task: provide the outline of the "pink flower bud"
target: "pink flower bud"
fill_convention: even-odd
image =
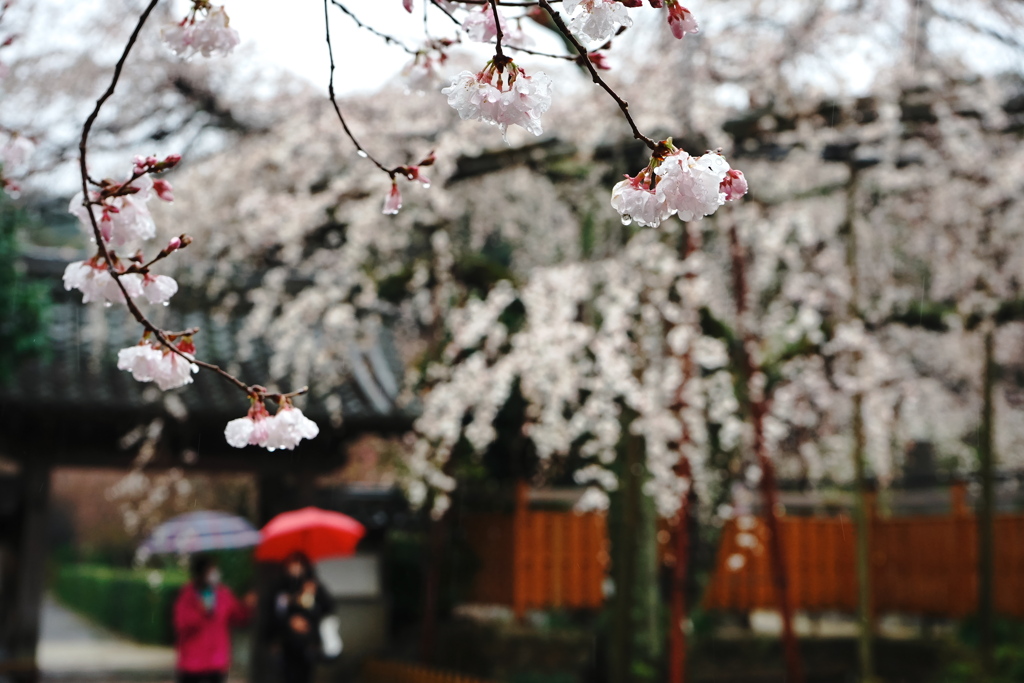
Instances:
[[[401,194],[398,188],[397,183],[393,182],[392,187],[385,200],[382,213],[386,215],[394,215],[398,213],[402,206],[402,201]]]
[[[165,251],[169,253],[181,248],[182,242],[179,237],[175,237],[170,240],[168,244],[165,248]]]
[[[725,177],[720,184],[720,192],[724,193],[726,201],[732,201],[740,198],[746,194],[748,190],[748,184],[742,172],[735,169],[731,169],[726,173]]]
[[[162,179],[153,180],[153,189],[160,199],[169,202],[173,202],[173,193],[170,183]]]
[[[168,169],[174,167],[180,162],[182,158],[180,154],[171,154],[166,157],[162,163],[164,167]]]
[[[413,9],[413,0],[403,0],[403,6],[405,10],[409,13],[412,13]]]
[[[606,58],[604,53],[600,52],[590,52],[588,55],[590,61],[597,69],[604,70],[610,70],[611,67]]]
[[[677,0],[668,0],[668,23],[673,34],[677,39],[681,39],[687,34],[696,34],[698,31],[698,24],[690,11],[686,8],[680,5]]]
[[[649,3],[651,7],[656,8],[663,8],[664,6],[664,0],[649,0]]]

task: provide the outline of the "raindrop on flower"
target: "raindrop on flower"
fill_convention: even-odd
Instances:
[[[358,156],[363,157],[361,158],[366,158],[369,156],[368,155],[364,150],[360,149],[357,152]]]
[[[626,214],[622,214],[621,219],[622,224],[625,225],[630,225],[632,222],[632,218],[630,215]]]

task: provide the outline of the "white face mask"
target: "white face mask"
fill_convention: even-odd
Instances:
[[[222,577],[219,569],[214,568],[208,573],[207,578],[207,584],[212,587],[218,586],[220,584]]]

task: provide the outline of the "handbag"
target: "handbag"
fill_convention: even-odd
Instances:
[[[333,659],[339,656],[343,649],[343,642],[340,635],[340,619],[336,616],[327,616],[320,621],[319,629],[321,642],[321,651],[323,656],[328,659]]]

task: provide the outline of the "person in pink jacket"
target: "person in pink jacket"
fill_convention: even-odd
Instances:
[[[220,583],[220,572],[212,557],[201,555],[193,556],[191,567],[191,582],[183,587],[174,606],[173,620],[176,637],[177,663],[176,667],[178,683],[223,683],[230,667],[231,659],[230,627],[243,625],[250,619],[256,599],[255,593],[247,595],[244,603],[238,600],[230,589]]]

